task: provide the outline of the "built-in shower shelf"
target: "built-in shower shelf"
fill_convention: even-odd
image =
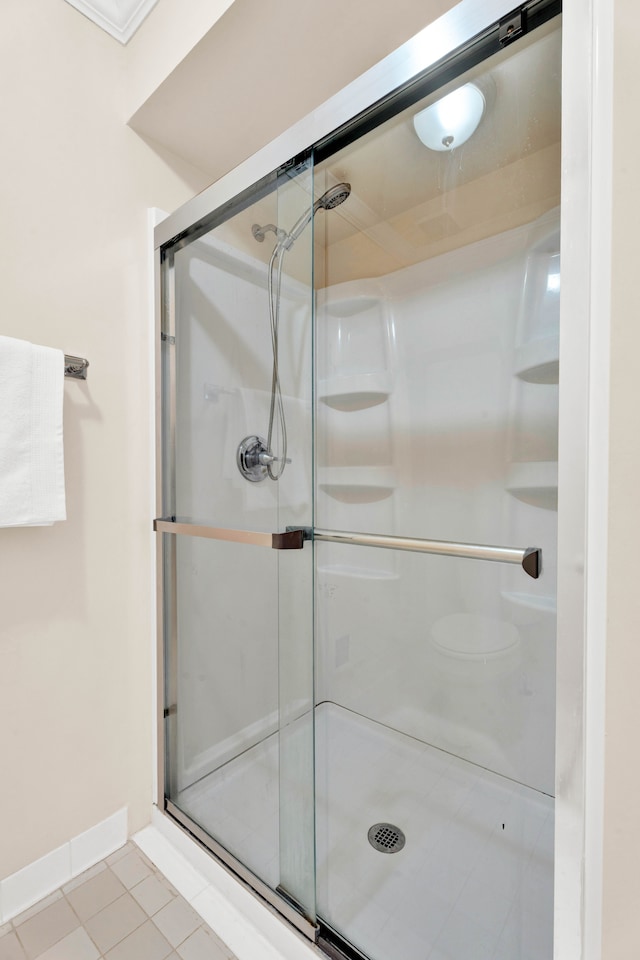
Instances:
[[[518,377],[526,382],[542,384],[559,384],[559,337],[555,335],[531,340],[515,349],[515,372]]]
[[[319,489],[334,499],[344,503],[370,503],[383,500],[391,496],[395,488],[395,476],[392,468],[380,467],[337,467],[333,468],[320,468],[318,476]]]
[[[329,407],[347,412],[359,410],[375,406],[385,402],[389,397],[392,387],[390,374],[384,372],[374,372],[370,373],[355,373],[351,375],[347,374],[331,378],[320,380],[318,386],[318,398]]]
[[[557,510],[558,494],[558,468],[557,461],[540,461],[513,464],[509,470],[506,487],[507,491],[517,499],[530,505],[550,510]]]
[[[320,483],[320,489],[332,498],[341,502],[353,504],[358,503],[370,503],[379,501],[390,497],[393,492],[393,487],[388,487],[371,484],[324,484]]]

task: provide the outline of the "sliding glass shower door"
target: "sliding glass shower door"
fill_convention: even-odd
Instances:
[[[313,716],[312,595],[312,555],[299,534],[286,535],[287,527],[310,528],[313,524],[311,395],[312,351],[311,232],[302,221],[296,242],[284,241],[284,227],[300,223],[313,200],[311,164],[302,162],[266,185],[241,211],[214,224],[168,254],[164,265],[165,305],[162,336],[164,393],[164,504],[157,530],[163,535],[165,595],[166,688],[165,692],[166,808],[185,825],[214,843],[216,851],[235,869],[260,879],[263,893],[292,901],[291,915],[306,929],[315,921]]]
[[[162,506],[156,526],[162,542],[164,669],[164,809],[330,955],[388,960],[540,960],[553,954],[553,884],[560,200],[560,22],[551,1],[529,4],[528,34],[516,16],[494,26],[440,65],[411,80],[259,181],[179,227],[162,249]]]
[[[342,179],[352,183],[352,195],[333,215],[316,221],[317,283],[316,715],[318,915],[325,927],[374,960],[537,960],[553,955],[553,890],[558,363],[560,200],[560,31],[557,19],[521,44],[509,46],[355,138],[349,130],[316,152],[316,191]],[[460,93],[481,102],[475,130],[456,146]]]

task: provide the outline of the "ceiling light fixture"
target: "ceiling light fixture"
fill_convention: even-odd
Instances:
[[[484,96],[477,86],[468,82],[434,103],[414,116],[413,121],[416,134],[424,145],[435,151],[451,151],[468,140],[477,128],[482,118],[486,105]]]

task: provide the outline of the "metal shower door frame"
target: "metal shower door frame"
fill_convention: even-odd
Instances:
[[[608,317],[606,303],[608,276],[596,274],[585,284],[585,265],[611,248],[607,229],[607,193],[602,191],[602,176],[610,188],[610,139],[593,135],[608,130],[610,69],[606,60],[595,60],[596,41],[611,46],[611,13],[605,0],[563,0],[562,271],[560,360],[563,372],[560,393],[558,577],[558,686],[557,690],[555,956],[567,960],[599,956],[597,942],[602,907],[598,900],[601,834],[603,676],[600,637],[604,616],[604,600],[601,586],[587,598],[587,578],[591,587],[606,562],[606,534],[600,515],[606,494],[606,471],[599,454],[607,435],[606,406],[596,406],[594,382],[606,380]],[[157,518],[167,514],[162,482],[163,451],[161,430],[160,335],[175,336],[175,308],[171,249],[178,249],[218,211],[224,213],[255,184],[273,181],[277,169],[425,70],[433,68],[514,10],[503,0],[464,0],[305,118],[166,219],[155,229],[157,469]],[[159,533],[157,557],[158,695],[158,808],[164,812],[164,669],[163,536]],[[225,851],[172,809],[170,813],[250,888],[300,928],[299,915]],[[170,408],[175,402],[175,369],[170,386]],[[596,714],[587,714],[587,694]],[[598,77],[604,78],[605,88],[598,92]],[[587,790],[595,801],[587,808]],[[303,931],[313,939],[315,931]]]

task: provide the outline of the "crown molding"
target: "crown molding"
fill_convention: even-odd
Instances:
[[[72,6],[120,42],[126,44],[158,1],[156,0],[65,0]]]

